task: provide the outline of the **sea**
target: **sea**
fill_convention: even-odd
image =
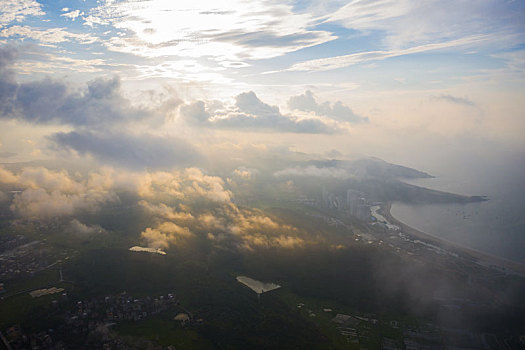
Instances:
[[[464,204],[438,204],[416,205],[398,202],[392,203],[391,214],[398,220],[421,231],[462,246],[521,263],[525,263],[525,161],[521,163],[521,157],[510,159],[503,159],[483,164],[461,164],[451,167],[446,167],[437,173],[435,178],[406,181],[408,183],[438,190],[467,195],[484,195],[488,197],[489,201]]]

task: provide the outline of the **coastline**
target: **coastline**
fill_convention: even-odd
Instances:
[[[436,244],[446,249],[461,253],[464,257],[471,258],[474,262],[487,267],[496,266],[502,268],[507,273],[513,273],[525,276],[525,264],[503,258],[458,244],[425,232],[421,231],[410,226],[392,216],[391,211],[392,201],[381,205],[381,211],[384,217],[391,223],[400,227],[403,233],[407,234],[415,238],[434,244]]]

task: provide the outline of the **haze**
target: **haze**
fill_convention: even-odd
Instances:
[[[211,1],[127,0],[20,0],[0,2],[0,252],[0,294],[5,316],[0,318],[0,330],[9,336],[3,343],[19,348],[51,324],[66,336],[81,321],[49,321],[40,308],[56,306],[56,320],[65,320],[75,307],[89,315],[80,301],[111,305],[111,318],[87,317],[96,325],[117,323],[112,341],[91,344],[118,347],[126,334],[140,339],[125,346],[141,348],[144,338],[154,346],[234,348],[300,348],[310,344],[357,348],[409,348],[412,328],[411,318],[443,334],[440,345],[462,346],[449,329],[470,333],[480,347],[497,348],[499,344],[518,344],[524,287],[525,195],[525,2],[488,0]],[[144,312],[159,315],[135,323],[116,318],[120,306],[135,298]],[[254,299],[234,276],[246,276],[280,288]],[[44,295],[39,302],[25,300],[27,290]],[[76,340],[56,335],[65,344],[81,349]],[[361,321],[374,325],[366,341]],[[238,325],[241,336],[225,335]],[[275,335],[290,326],[289,335]],[[491,298],[501,304],[489,306]]]

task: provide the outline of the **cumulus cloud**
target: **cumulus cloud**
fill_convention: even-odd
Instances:
[[[75,91],[65,83],[47,78],[43,80],[18,83],[12,79],[4,77],[0,83],[3,87],[0,91],[0,101],[4,102],[0,109],[0,118],[16,119],[38,124],[66,124],[76,126],[86,126],[109,125],[117,123],[134,121],[149,116],[149,111],[132,107],[130,102],[120,94],[120,81],[118,77],[108,79],[98,78],[88,83],[83,91]]]
[[[78,175],[72,175],[66,171],[52,171],[42,167],[35,168],[27,167],[16,173],[0,167],[0,184],[22,190],[14,196],[10,209],[20,217],[49,219],[53,217],[73,215],[80,211],[96,211],[105,205],[111,203],[119,203],[118,191],[130,191],[140,198],[139,204],[156,217],[181,223],[192,222],[193,218],[183,205],[179,204],[181,210],[177,211],[165,204],[183,200],[190,202],[195,200],[204,199],[213,203],[231,203],[232,193],[224,187],[224,181],[219,177],[204,174],[201,170],[194,168],[168,172],[159,171],[149,172],[123,172],[108,168],[82,176]]]
[[[198,227],[201,231],[208,232],[207,238],[220,244],[228,244],[240,249],[245,249],[252,250],[258,248],[268,248],[272,247],[289,248],[293,248],[305,245],[307,241],[299,236],[299,232],[295,227],[278,222],[266,215],[261,210],[239,208],[235,205],[231,203],[216,208],[212,211],[198,216],[196,222]]]
[[[194,168],[190,168],[185,170],[183,174],[184,186],[184,190],[189,196],[196,195],[205,197],[214,201],[223,202],[227,202],[231,200],[233,194],[229,191],[224,189],[224,182],[221,177],[205,175],[200,169]]]
[[[333,105],[328,102],[318,103],[313,93],[309,90],[304,93],[305,94],[291,97],[288,102],[288,106],[292,109],[308,112],[313,112],[319,116],[325,116],[336,120],[356,123],[369,122],[368,118],[357,115],[348,107],[344,105],[341,101],[336,101]]]
[[[80,88],[72,86],[66,82],[49,78],[45,79],[19,82],[9,69],[18,56],[18,47],[10,45],[5,45],[0,48],[0,119],[15,119],[34,124],[49,124],[68,125],[76,127],[108,127],[158,117],[159,113],[165,112],[162,104],[158,109],[134,106],[129,99],[125,98],[121,91],[121,84],[119,76],[99,78],[90,81]],[[176,106],[171,103],[172,108]]]
[[[223,178],[205,174],[202,170],[195,168],[170,171],[152,171],[122,172],[108,167],[85,174],[71,174],[64,170],[55,171],[40,167],[28,167],[15,172],[0,167],[0,185],[22,190],[14,195],[9,207],[19,217],[35,220],[44,220],[60,217],[72,217],[67,230],[80,236],[87,236],[103,231],[102,227],[86,225],[73,217],[79,213],[96,212],[109,205],[120,205],[120,199],[118,195],[122,191],[130,191],[137,196],[136,203],[153,219],[153,224],[141,233],[141,238],[152,248],[167,248],[172,245],[183,244],[197,235],[212,240],[213,244],[222,245],[237,249],[249,249],[277,247],[290,248],[302,246],[307,242],[295,227],[282,223],[259,210],[236,207],[232,200],[233,194],[225,188]]]
[[[141,237],[147,242],[148,247],[158,249],[163,248],[167,248],[171,245],[179,244],[184,241],[194,236],[194,234],[186,227],[182,227],[174,223],[170,222],[165,222],[154,228],[148,228],[141,233]]]
[[[167,220],[173,221],[179,223],[183,223],[187,225],[194,222],[195,218],[191,213],[184,211],[179,211],[163,203],[155,204],[149,202],[142,199],[139,203],[150,215],[162,218],[162,219]]]
[[[112,189],[107,189],[91,187],[89,182],[82,179],[76,179],[65,171],[51,171],[43,167],[33,168],[29,167],[23,169],[20,173],[16,174],[0,167],[0,183],[18,188],[23,191],[14,195],[10,208],[17,216],[34,219],[47,219],[59,216],[67,216],[72,215],[79,211],[95,211],[105,204],[119,201],[118,197]]]
[[[17,48],[13,46],[2,46],[0,50],[0,119],[12,119],[34,124],[70,125],[77,129],[67,133],[56,133],[48,137],[55,151],[72,151],[80,155],[88,155],[103,162],[135,169],[158,168],[170,168],[174,165],[188,165],[200,159],[200,155],[186,142],[176,137],[157,136],[150,134],[136,134],[122,128],[136,122],[146,123],[157,122],[172,111],[181,101],[171,96],[165,96],[153,106],[143,107],[132,105],[131,101],[123,96],[120,89],[120,81],[119,77],[94,79],[86,84],[83,89],[78,90],[66,83],[48,78],[38,81],[18,82],[8,67],[16,60]]]
[[[325,133],[334,133],[341,130],[335,125],[317,118],[300,118],[290,115],[283,115],[277,106],[270,105],[260,100],[253,91],[237,94],[235,105],[224,105],[214,101],[207,106],[203,101],[198,101],[181,106],[179,110],[182,117],[186,120],[192,123],[210,127],[230,129],[246,129],[298,133],[310,133],[314,134]]]
[[[259,174],[259,170],[242,166],[235,169],[234,168],[233,175],[234,175],[238,177],[246,179],[250,179],[251,178],[257,174]]]
[[[64,151],[73,151],[81,155],[89,155],[102,162],[134,169],[163,169],[171,168],[175,165],[188,165],[199,160],[201,156],[195,149],[186,142],[175,137],[164,137],[146,134],[134,135],[117,132],[107,131],[95,133],[88,131],[73,131],[66,133],[62,132],[53,134],[49,138],[55,150]]]
[[[290,249],[305,245],[307,241],[299,236],[299,232],[295,227],[281,223],[266,215],[260,210],[240,208],[230,201],[214,202],[208,202],[204,207],[198,204],[193,205],[189,201],[184,202],[185,196],[179,198],[184,203],[190,203],[190,205],[178,204],[177,209],[164,203],[153,203],[151,199],[138,202],[159,224],[144,231],[141,236],[151,248],[164,248],[182,243],[198,235],[211,241],[215,245],[230,249],[249,249],[277,247]],[[187,191],[182,184],[179,189],[182,193]]]
[[[148,201],[158,203],[170,203],[174,201],[186,200],[189,201],[201,198],[215,202],[227,202],[231,201],[233,194],[228,190],[224,188],[224,182],[221,177],[206,175],[198,168],[189,168],[182,170],[175,170],[170,172],[160,171],[140,173],[132,175],[127,175],[128,181],[132,182],[132,185],[139,196]],[[168,216],[167,208],[163,208],[160,204],[160,207],[144,206],[148,209],[156,212],[163,211]]]
[[[13,212],[22,217],[37,219],[47,219],[59,216],[68,216],[80,211],[94,211],[99,210],[101,205],[111,201],[116,201],[118,197],[113,194],[107,193],[93,193],[91,192],[70,194],[58,191],[49,192],[42,188],[35,189],[29,188],[15,195],[12,203],[10,207]]]
[[[92,236],[97,234],[101,234],[106,232],[102,227],[98,225],[94,225],[90,226],[83,223],[76,219],[72,219],[74,220],[71,220],[67,228],[65,229],[75,236],[84,237]]]

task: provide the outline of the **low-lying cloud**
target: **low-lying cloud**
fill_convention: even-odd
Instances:
[[[198,161],[202,156],[189,144],[181,139],[174,137],[162,137],[148,134],[136,135],[127,134],[108,131],[96,133],[87,131],[73,131],[66,133],[55,133],[49,137],[53,144],[53,148],[60,151],[73,151],[81,155],[89,155],[104,163],[121,166],[133,169],[166,169],[171,168],[175,165],[189,165]]]
[[[283,169],[278,171],[274,173],[274,176],[279,177],[287,177],[304,176],[313,177],[334,178],[338,178],[343,179],[353,177],[347,170],[339,168],[333,167],[318,167],[311,165],[304,167],[292,167]]]
[[[335,120],[353,123],[365,123],[370,121],[367,117],[362,117],[356,114],[348,107],[344,105],[340,100],[332,104],[329,102],[318,103],[313,93],[308,89],[304,94],[291,97],[288,102],[289,108],[306,112],[313,112],[315,115],[327,117]]]

